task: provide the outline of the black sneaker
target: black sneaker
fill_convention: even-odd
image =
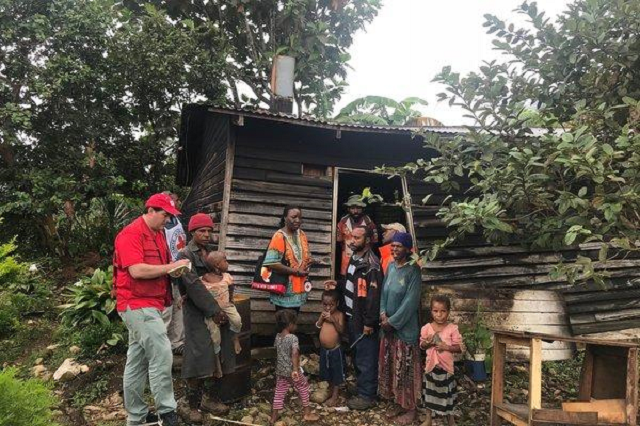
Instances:
[[[155,413],[149,412],[146,417],[143,424],[145,426],[150,426],[157,425],[159,421],[158,415]]]
[[[160,415],[160,420],[159,425],[164,426],[179,426],[179,418],[176,412],[174,411],[170,411],[172,412],[165,413]]]

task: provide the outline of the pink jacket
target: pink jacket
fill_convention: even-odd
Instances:
[[[446,351],[441,352],[437,351],[436,347],[430,347],[427,351],[427,358],[424,372],[429,373],[437,366],[454,375],[454,362],[453,353]],[[462,337],[456,324],[448,323],[443,330],[438,333],[441,340],[449,346],[462,344]],[[421,342],[435,335],[435,331],[429,322],[421,330],[420,340]]]

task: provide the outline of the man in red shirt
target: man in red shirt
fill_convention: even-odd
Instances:
[[[122,229],[115,239],[114,248],[114,286],[116,294],[117,310],[127,327],[129,334],[129,345],[123,380],[125,410],[128,414],[127,425],[139,425],[156,420],[155,416],[150,414],[143,396],[148,376],[157,411],[164,425],[171,426],[178,425],[178,420],[171,373],[172,363],[171,347],[161,313],[166,307],[171,305],[171,291],[168,273],[175,268],[189,264],[189,260],[182,260],[171,263],[171,257],[163,231],[165,225],[172,217],[180,214],[170,196],[163,194],[155,194],[146,201],[144,214]]]

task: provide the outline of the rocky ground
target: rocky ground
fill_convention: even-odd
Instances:
[[[22,368],[25,373],[50,382],[61,403],[58,409],[58,421],[65,426],[125,426],[125,416],[122,397],[122,374],[126,358],[124,352],[87,359],[81,356],[77,347],[67,347],[56,344],[31,351],[32,355],[23,358],[11,364]],[[231,411],[224,419],[256,425],[268,425],[275,382],[273,358],[252,361],[251,392],[246,398],[231,404]],[[491,388],[490,380],[479,383],[474,382],[464,375],[462,366],[456,365],[456,375],[458,386],[458,406],[456,410],[456,423],[461,426],[488,425]],[[559,408],[560,402],[575,399],[582,358],[580,352],[573,360],[543,363],[543,406]],[[312,402],[312,409],[322,417],[317,425],[358,425],[385,426],[394,424],[384,417],[392,405],[382,401],[374,408],[366,412],[354,412],[346,409],[346,390],[342,389],[339,408],[327,408],[316,402]],[[528,395],[528,367],[526,363],[509,363],[506,368],[505,397],[508,402],[525,403]],[[326,391],[327,384],[319,381],[317,354],[303,355],[303,366],[311,384],[312,400],[320,400],[319,395]],[[292,426],[301,424],[301,408],[296,394],[292,390],[288,397],[287,409],[283,412],[278,426]],[[174,383],[176,395],[180,399],[184,394],[183,380],[176,379]],[[233,424],[208,416],[206,426]],[[349,375],[347,387],[354,387],[354,377]],[[435,418],[434,425],[445,425],[444,419]],[[149,405],[154,400],[148,395]]]
[[[68,407],[65,411],[67,424],[84,424],[100,426],[123,426],[125,417],[122,401],[120,383],[123,358],[104,361],[114,368],[107,374],[109,385],[105,389],[102,396],[91,402],[91,393],[81,389],[80,385],[74,382],[104,380],[96,374],[93,378],[90,372],[65,384],[57,391],[63,399],[78,401],[77,392],[87,394],[87,405],[76,404],[77,408]],[[223,418],[248,424],[261,425],[268,425],[274,386],[274,374],[273,360],[262,360],[253,362],[251,395],[244,399],[231,405],[231,412]],[[475,383],[459,372],[457,376],[459,387],[456,417],[458,425],[487,425],[490,401],[490,382]],[[326,408],[312,401],[313,410],[321,416],[321,420],[314,424],[323,425],[366,425],[379,426],[392,424],[384,415],[392,406],[385,402],[381,402],[374,408],[366,412],[351,412],[346,406],[346,391],[343,389],[340,406],[335,408]],[[550,377],[546,380],[543,389],[545,406],[558,406],[560,400],[566,400],[575,396],[575,388],[569,384],[573,384],[579,372],[579,359],[562,363],[550,363],[544,368]],[[506,384],[506,398],[513,402],[525,402],[527,397],[528,377],[526,365],[513,364],[509,366]],[[317,375],[318,369],[317,356],[303,357],[303,366],[311,382],[312,399],[317,399],[326,390],[327,384],[319,381]],[[289,395],[287,409],[283,412],[278,426],[292,426],[301,424],[301,408],[296,394],[292,390]],[[230,425],[209,415],[205,425]],[[176,393],[179,398],[185,393],[180,380],[176,380]],[[434,425],[446,425],[444,419],[435,418]],[[351,375],[348,379],[348,385],[353,383],[354,379]]]
[[[268,424],[268,415],[271,409],[270,402],[273,395],[273,367],[265,363],[260,363],[253,376],[254,384],[251,396],[242,404],[238,404],[228,418],[261,425]],[[382,401],[374,408],[365,412],[350,411],[346,406],[346,389],[342,389],[339,407],[329,408],[315,402],[311,403],[314,411],[320,415],[321,420],[315,424],[324,425],[369,425],[376,426],[389,425],[390,421],[384,416],[393,405]],[[465,415],[459,408],[458,413],[459,424],[486,424],[486,420],[478,422],[480,418],[488,418],[482,411],[488,411],[489,394],[484,384],[477,385],[461,375],[459,379],[461,389],[459,396],[464,405],[473,404],[473,408],[465,409]],[[310,399],[318,401],[326,398],[326,391],[327,383],[319,381],[317,359],[312,355],[303,366],[310,380],[312,394]],[[301,410],[296,393],[292,391],[289,394],[289,401],[288,408],[283,412],[279,426],[292,426],[301,424]],[[347,388],[355,386],[354,376],[348,376]],[[446,425],[444,421],[436,418],[434,425]],[[221,422],[211,422],[215,425],[224,424]],[[466,418],[471,422],[464,422],[462,418]],[[469,394],[474,394],[473,398],[469,398]]]

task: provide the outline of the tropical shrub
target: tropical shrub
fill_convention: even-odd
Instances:
[[[31,289],[31,286],[28,279],[28,265],[19,261],[17,257],[14,254],[18,247],[15,243],[15,237],[7,243],[0,244],[0,290],[4,289],[9,290],[18,290],[27,291]]]
[[[13,237],[11,241],[0,244],[0,338],[6,338],[12,336],[19,327],[21,315],[37,313],[41,314],[47,312],[50,305],[51,293],[48,282],[38,275],[37,270],[31,271],[27,264],[19,260],[15,253],[18,248]]]
[[[90,200],[87,206],[70,216],[62,218],[58,228],[65,229],[68,236],[68,248],[71,255],[77,258],[90,252],[94,252],[104,259],[110,262],[110,256],[113,251],[113,243],[118,232],[126,225],[143,212],[142,199],[127,198],[121,194],[114,193],[103,197],[97,197]]]
[[[472,359],[474,355],[488,355],[489,351],[493,346],[492,333],[486,325],[483,319],[482,312],[480,304],[478,304],[476,313],[474,315],[468,323],[461,326],[461,329],[465,348],[467,353]]]
[[[538,9],[535,2],[524,2],[517,10],[529,23],[519,28],[492,15],[485,15],[489,34],[495,34],[494,46],[507,59],[483,63],[479,70],[463,76],[446,66],[433,80],[447,87],[440,100],[463,109],[474,123],[467,134],[452,139],[436,135],[426,135],[425,146],[440,152],[440,157],[418,160],[404,168],[403,172],[416,173],[440,192],[467,190],[466,195],[443,204],[438,215],[448,226],[450,236],[428,253],[433,259],[443,247],[463,239],[471,233],[480,233],[492,244],[518,243],[539,250],[575,249],[581,242],[601,246],[598,257],[579,256],[575,263],[559,264],[554,275],[572,281],[591,278],[601,284],[606,274],[602,266],[614,256],[622,257],[637,249],[640,238],[640,83],[640,46],[638,35],[640,28],[640,1],[579,0],[572,3],[554,22]],[[531,109],[537,110],[532,123]]]
[[[115,300],[111,297],[113,269],[110,267],[105,271],[97,268],[92,275],[84,277],[69,287],[65,293],[68,303],[59,306],[61,310],[62,326],[72,331],[82,327],[82,332],[74,337],[80,344],[87,345],[86,351],[91,351],[104,343],[111,346],[116,346],[124,340],[122,327],[118,326],[120,319],[117,313]]]
[[[16,369],[8,368],[0,371],[0,426],[56,426],[59,424],[53,421],[52,410],[56,403],[56,400],[49,388],[42,382],[35,379],[21,380],[16,377]]]
[[[7,295],[11,303],[22,316],[40,316],[51,317],[55,312],[53,305],[52,293],[49,282],[44,281],[34,286],[33,291],[29,293],[18,292],[8,293]]]
[[[423,99],[416,97],[411,97],[398,101],[382,96],[366,96],[354,100],[341,109],[334,119],[334,121],[340,123],[377,125],[386,126],[396,126],[409,125],[415,119],[423,115],[416,107],[420,105],[425,106],[429,104]]]
[[[125,347],[127,332],[124,322],[118,321],[113,321],[106,325],[101,323],[97,323],[85,326],[80,330],[73,331],[70,339],[71,343],[78,346],[82,349],[83,355],[90,357],[105,350],[119,351]]]
[[[100,269],[96,269],[91,277],[84,277],[69,287],[65,293],[68,303],[59,306],[62,310],[61,314],[64,324],[75,328],[81,326],[98,323],[108,326],[111,320],[117,320],[118,316],[115,310],[115,300],[111,297],[112,281],[112,266],[105,271]]]

